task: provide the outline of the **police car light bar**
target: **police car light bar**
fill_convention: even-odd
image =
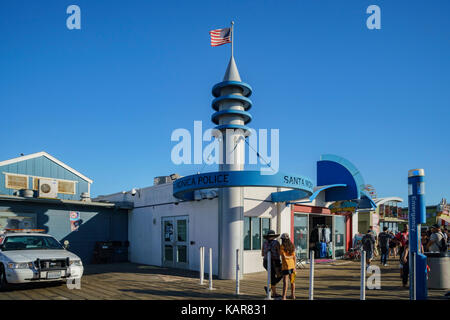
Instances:
[[[18,233],[34,233],[45,232],[45,230],[43,229],[5,229],[4,228],[5,232]]]

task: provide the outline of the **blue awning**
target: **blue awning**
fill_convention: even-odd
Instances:
[[[377,206],[368,193],[364,191],[361,191],[360,194],[360,198],[357,209],[376,209],[377,207]]]
[[[272,202],[288,202],[298,200],[305,200],[300,203],[306,203],[311,202],[323,191],[334,188],[342,188],[346,187],[346,184],[332,184],[334,185],[319,186],[314,188],[313,194],[308,198],[308,194],[299,190],[291,190],[271,193],[271,198]]]

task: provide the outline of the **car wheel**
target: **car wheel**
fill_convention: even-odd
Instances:
[[[0,291],[5,291],[10,288],[7,281],[5,272],[4,267],[1,263],[0,265]]]

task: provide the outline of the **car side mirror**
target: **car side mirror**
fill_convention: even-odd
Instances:
[[[67,240],[65,240],[63,244],[64,249],[66,249],[66,251],[69,247],[69,241]]]

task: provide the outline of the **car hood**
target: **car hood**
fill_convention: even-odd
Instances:
[[[66,259],[68,256],[70,260],[81,260],[78,256],[66,250],[15,250],[13,251],[2,251],[2,254],[8,259],[13,262],[18,262],[16,263],[25,262],[32,262],[39,258],[40,259]]]

